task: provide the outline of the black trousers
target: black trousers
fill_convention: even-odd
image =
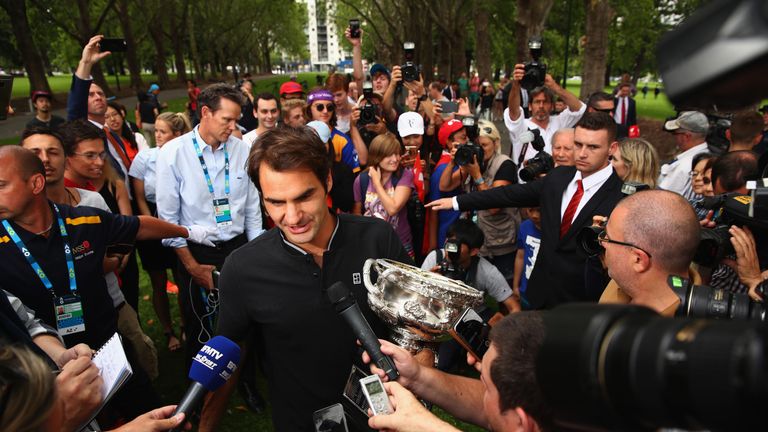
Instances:
[[[208,301],[209,291],[195,284],[183,264],[179,263],[179,296],[181,303],[182,313],[185,319],[185,331],[186,335],[185,354],[186,363],[184,373],[186,375],[192,360],[202,347],[214,334],[217,311],[214,304]],[[237,248],[247,243],[247,238],[244,233],[228,241],[219,243],[216,247],[209,247],[191,243],[187,243],[190,252],[199,264],[213,265],[220,270],[227,256]]]

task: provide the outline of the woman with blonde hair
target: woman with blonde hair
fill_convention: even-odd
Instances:
[[[408,221],[406,205],[414,187],[413,170],[402,168],[400,163],[401,159],[402,146],[394,135],[388,132],[377,136],[373,139],[369,150],[368,169],[362,173],[355,180],[353,188],[355,203],[353,209],[353,214],[375,217],[385,220],[393,226],[405,248],[411,257],[415,256],[412,244],[412,235]]]
[[[154,131],[156,147],[140,151],[131,166],[129,174],[134,192],[134,196],[140,214],[157,217],[157,213],[155,197],[156,186],[156,163],[160,148],[173,139],[191,131],[191,122],[185,113],[166,112],[157,116]],[[153,305],[167,340],[167,346],[170,351],[175,351],[181,348],[181,342],[174,332],[170,313],[169,300],[166,289],[167,283],[167,269],[176,270],[176,258],[175,253],[172,249],[163,247],[159,240],[136,241],[137,248],[142,258],[142,266],[149,276],[153,290]],[[185,325],[182,321],[182,330]],[[175,280],[179,278],[174,275]]]
[[[616,151],[608,157],[617,175],[625,181],[630,181],[645,184],[652,188],[656,188],[657,184],[657,179],[660,172],[660,166],[658,154],[656,150],[647,140],[640,138],[630,138],[620,141]]]

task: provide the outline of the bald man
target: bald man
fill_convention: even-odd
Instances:
[[[665,316],[673,316],[679,304],[679,299],[668,285],[667,278],[671,275],[690,278],[689,267],[699,243],[700,227],[696,216],[690,204],[679,194],[661,190],[649,190],[636,193],[619,202],[611,214],[604,232],[600,237],[600,241],[605,250],[604,262],[613,281],[604,292],[599,303],[626,303],[642,305],[655,310]]]

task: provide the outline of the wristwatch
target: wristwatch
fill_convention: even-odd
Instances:
[[[418,101],[425,101],[427,99],[427,95],[426,93],[424,94],[419,97],[418,96]]]
[[[474,183],[479,186],[480,184],[481,186],[484,182],[484,180],[482,176],[474,180]]]

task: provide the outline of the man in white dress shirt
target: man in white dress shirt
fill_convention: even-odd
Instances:
[[[665,130],[674,134],[677,148],[681,152],[671,161],[662,165],[658,182],[658,188],[679,193],[689,201],[694,197],[691,181],[692,161],[697,154],[707,151],[708,147],[705,141],[709,126],[708,119],[703,113],[695,111],[684,111],[675,119],[666,122],[664,126]]]
[[[186,355],[188,363],[212,334],[213,316],[215,312],[215,301],[211,302],[209,294],[215,295],[212,271],[222,266],[226,257],[238,247],[255,238],[263,232],[262,221],[258,192],[245,171],[249,148],[247,144],[231,135],[240,115],[242,94],[225,84],[216,84],[204,89],[198,97],[201,119],[198,128],[165,144],[158,155],[156,197],[159,217],[165,220],[192,225],[201,225],[215,229],[216,233],[208,239],[216,246],[210,247],[188,242],[180,238],[163,240],[165,245],[174,248],[179,259],[180,282],[179,287],[186,328]]]

